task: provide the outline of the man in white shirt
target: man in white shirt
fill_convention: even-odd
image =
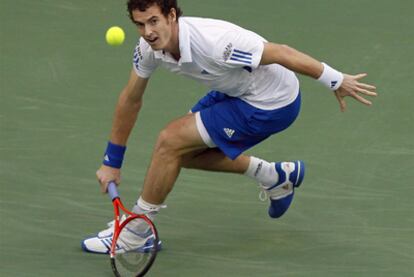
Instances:
[[[350,75],[344,74],[288,46],[268,42],[257,34],[225,21],[201,18],[181,17],[181,11],[175,0],[129,0],[128,4],[131,20],[136,24],[141,37],[135,49],[133,66],[128,83],[121,94],[116,108],[111,135],[102,165],[97,172],[102,191],[106,193],[108,182],[120,183],[120,172],[128,138],[142,104],[142,97],[151,74],[158,66],[162,66],[174,73],[190,77],[207,85],[212,90],[194,106],[189,114],[174,120],[160,132],[144,183],[143,191],[133,209],[134,213],[144,213],[154,219],[172,188],[182,167],[187,168],[244,174],[258,181],[270,201],[269,215],[274,218],[282,216],[287,210],[293,198],[295,188],[299,187],[304,177],[305,167],[303,161],[283,162],[270,162],[254,157],[247,156],[241,153],[272,135],[290,127],[300,112],[300,96],[299,83],[294,72],[306,75],[318,80],[333,91],[339,102],[342,111],[346,109],[345,97],[349,96],[366,105],[372,104],[361,95],[376,96],[375,87],[358,81],[367,74]],[[82,246],[85,251],[96,253],[108,253],[108,249],[102,241],[112,232],[105,230],[95,237],[82,241]]]

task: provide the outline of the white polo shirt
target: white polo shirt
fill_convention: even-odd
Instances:
[[[145,78],[149,78],[153,71],[160,65],[172,72],[189,77],[203,83],[213,90],[219,91],[233,97],[237,97],[258,108],[268,110],[284,107],[295,100],[299,90],[299,83],[294,73],[278,64],[266,65],[259,65],[263,53],[265,38],[231,23],[219,20],[190,17],[180,17],[179,22],[179,43],[181,58],[177,62],[169,53],[162,51],[154,51],[144,39],[140,39],[135,49],[133,66],[138,76]]]

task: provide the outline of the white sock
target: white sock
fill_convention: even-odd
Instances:
[[[132,210],[133,213],[138,214],[144,214],[153,221],[159,210],[163,207],[166,207],[163,205],[157,205],[149,203],[144,200],[143,200],[141,196],[137,201]],[[142,224],[143,227],[137,226],[136,227],[138,231],[143,232],[147,230],[139,230],[143,228],[147,229],[146,228],[147,226],[146,224]]]
[[[152,220],[153,220],[155,216],[161,208],[165,207],[165,205],[160,205],[152,204],[147,202],[140,196],[133,208],[132,211],[133,212],[137,214],[144,214],[150,218]]]
[[[270,163],[264,160],[251,156],[249,166],[247,170],[244,174],[254,179],[260,183],[265,186],[271,186],[278,182],[278,174],[275,168],[275,163]]]

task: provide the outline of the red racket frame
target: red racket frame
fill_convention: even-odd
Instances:
[[[114,226],[114,232],[111,245],[110,252],[110,256],[111,266],[113,271],[116,276],[120,276],[116,266],[115,260],[116,252],[116,243],[120,234],[122,230],[130,221],[138,218],[143,220],[149,225],[154,236],[153,243],[153,247],[149,251],[150,255],[151,255],[149,259],[141,270],[136,276],[139,277],[144,276],[148,271],[154,262],[159,248],[159,239],[157,230],[155,226],[151,220],[147,216],[143,214],[137,214],[133,213],[124,207],[121,201],[117,191],[116,185],[114,182],[110,182],[108,186],[108,194],[112,201],[114,209],[114,215],[115,219]],[[120,209],[125,213],[129,215],[120,225]]]
[[[115,218],[114,233],[112,241],[110,253],[110,257],[113,258],[116,254],[115,255],[116,246],[116,242],[119,236],[122,229],[132,220],[139,218],[145,221],[150,227],[152,231],[155,236],[155,239],[158,243],[158,234],[156,229],[153,223],[146,215],[142,214],[137,214],[133,213],[124,207],[119,197],[113,199],[114,213]],[[120,220],[120,209],[124,212],[129,215],[121,224],[119,224]],[[158,247],[154,247],[155,249]]]

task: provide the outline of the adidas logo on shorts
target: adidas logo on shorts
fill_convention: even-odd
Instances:
[[[223,129],[226,134],[229,138],[231,138],[235,132],[235,130],[229,128],[225,128]]]

